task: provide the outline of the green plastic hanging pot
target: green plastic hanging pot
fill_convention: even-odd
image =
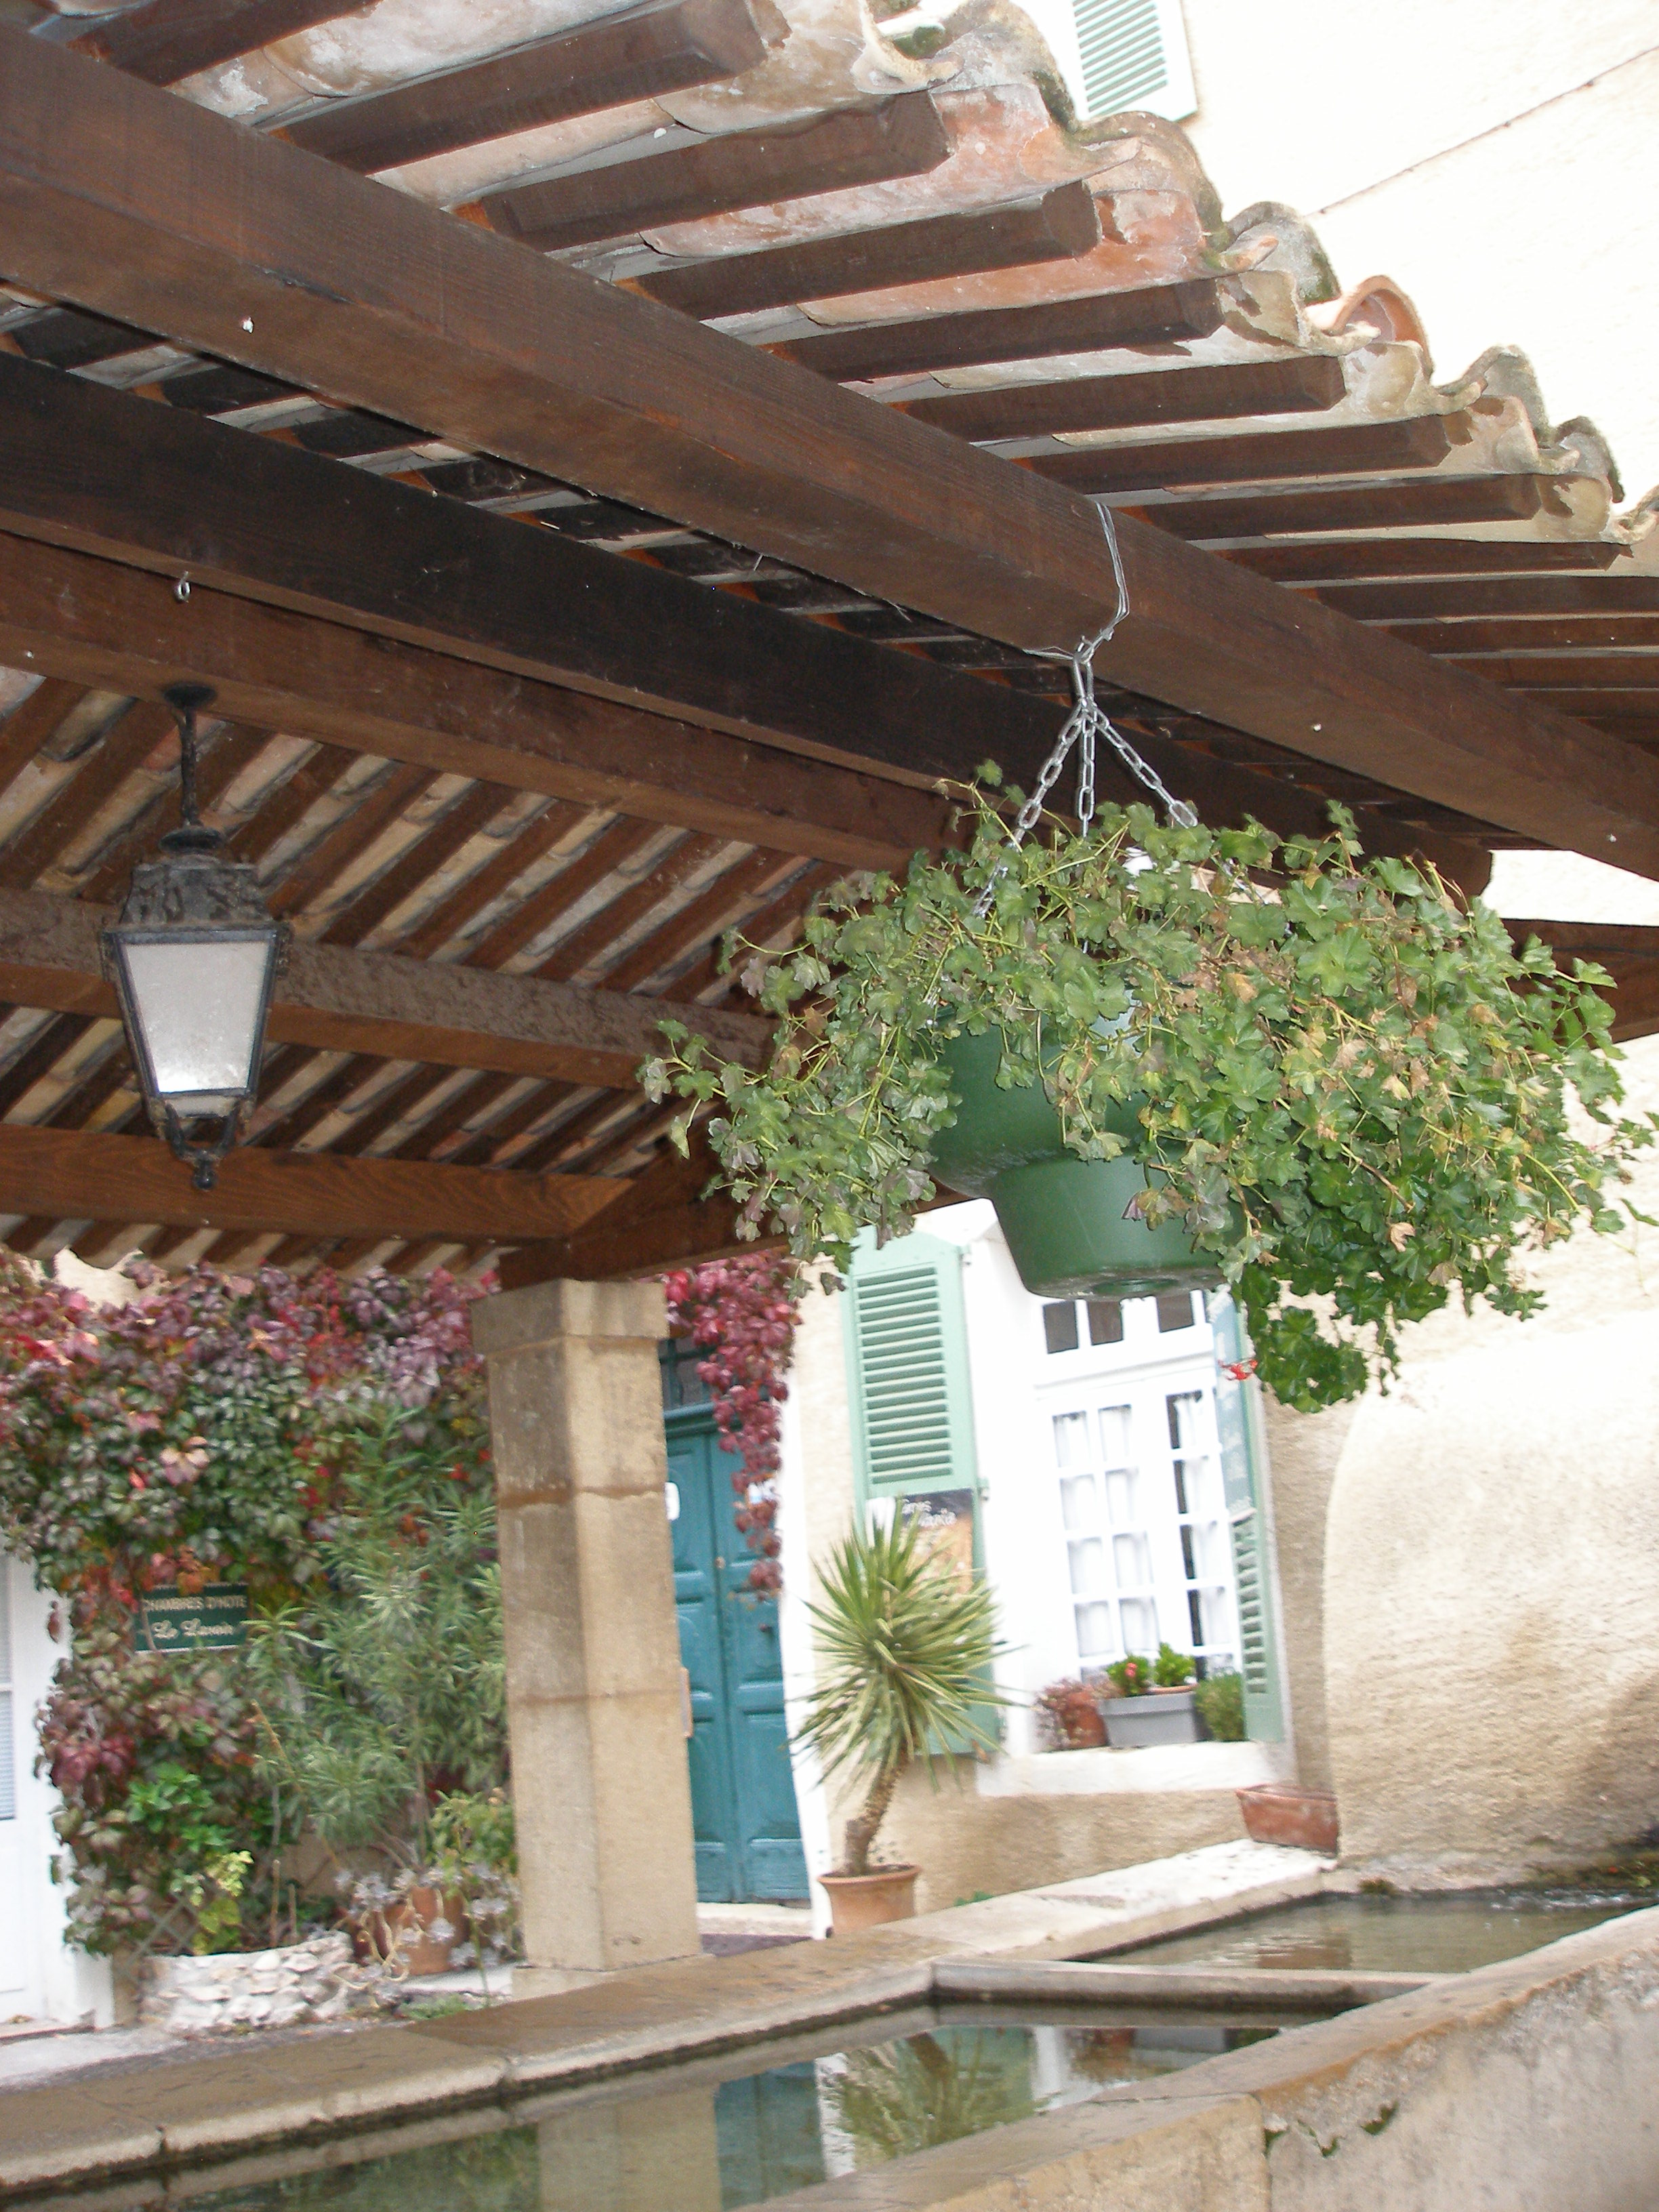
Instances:
[[[943,1046],[940,1056],[959,1101],[956,1121],[933,1140],[933,1170],[938,1180],[953,1191],[992,1200],[1024,1287],[1048,1298],[1133,1297],[1213,1286],[1223,1279],[1215,1260],[1197,1251],[1179,1221],[1152,1227],[1127,1210],[1155,1176],[1127,1152],[1111,1162],[1085,1161],[1064,1144],[1060,1119],[1041,1084],[1000,1089],[995,1080],[1001,1057],[1001,1037],[994,1029],[980,1036],[961,1036]],[[1134,1106],[1127,1101],[1107,1123],[1113,1133],[1132,1140],[1140,1133]]]

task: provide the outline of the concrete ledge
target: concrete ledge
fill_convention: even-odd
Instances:
[[[717,2054],[742,2044],[927,2000],[939,1960],[1060,1960],[1136,1943],[1320,1892],[1325,1863],[1306,1853],[1242,1842],[926,1916],[864,1936],[715,1958],[701,1957],[610,1976],[584,1988],[475,2013],[301,2042],[208,2048],[200,2057],[109,2066],[75,2080],[0,2093],[0,2196],[60,2182],[167,2167],[274,2143],[297,2142],[613,2075],[633,2064]]]
[[[934,1997],[985,2000],[1016,2004],[1206,2008],[1315,2014],[1343,2011],[1391,2000],[1448,1978],[1431,1973],[1348,1972],[1313,1969],[1226,1968],[1204,1965],[1160,1966],[962,1960],[936,1962],[932,1977]]]
[[[976,1767],[975,1793],[981,1797],[1102,1796],[1231,1791],[1295,1777],[1295,1755],[1287,1744],[1246,1741],[1117,1749],[1100,1747],[998,1758]]]

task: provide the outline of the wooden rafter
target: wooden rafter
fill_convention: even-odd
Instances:
[[[387,169],[480,143],[741,74],[758,65],[787,33],[787,24],[766,0],[646,0],[644,3],[452,69],[326,106],[283,126],[279,134],[307,150],[363,172]]]
[[[274,1041],[432,1064],[627,1086],[641,1059],[658,1048],[658,1005],[627,993],[583,990],[544,980],[407,960],[396,955],[348,951],[297,941],[273,998],[269,1031]],[[37,892],[0,892],[0,991],[15,1003],[82,1015],[113,1016],[117,1006],[100,969],[97,934],[109,911]],[[749,1016],[712,1014],[725,1053],[753,1062],[763,1053],[769,1025]]]
[[[44,1129],[0,1123],[0,1213],[49,1211],[57,1216],[165,1224],[185,1227],[299,1231],[324,1236],[424,1237],[437,1232],[456,1239],[515,1242],[527,1236],[562,1236],[609,1203],[624,1185],[592,1177],[538,1176],[368,1158],[342,1159],[325,1152],[280,1153],[252,1147],[234,1151],[221,1166],[217,1187],[206,1194],[193,1188],[190,1171],[154,1139]]]
[[[478,222],[546,252],[628,233],[817,194],[927,173],[948,157],[950,143],[929,94],[916,91],[770,129],[745,131],[635,153],[632,158],[498,191],[465,210]]]
[[[738,738],[224,593],[198,585],[184,605],[143,572],[0,532],[0,661],[150,696],[185,676],[215,685],[222,709],[250,724],[324,740],[323,768],[330,782],[349,763],[346,747],[657,823],[702,830],[849,866],[902,866],[912,850],[937,838],[945,808],[931,794],[829,763],[790,757]],[[63,681],[38,710],[29,700],[0,726],[0,767],[21,768],[81,691]],[[309,763],[249,826],[273,843],[308,805]]]
[[[0,212],[12,274],[33,289],[653,512],[1024,648],[1050,647],[1095,632],[1113,612],[1112,573],[1093,509],[1073,494],[711,331],[705,326],[511,247],[508,242],[40,41],[0,33]],[[1644,757],[1616,739],[1427,659],[1394,640],[1356,633],[1329,611],[1127,517],[1119,528],[1131,606],[1104,659],[1115,681],[1516,831],[1659,873],[1659,800]]]
[[[1076,258],[1100,245],[1103,232],[1097,203],[1085,184],[1078,182],[1053,188],[1038,198],[978,212],[938,216],[682,266],[635,280],[635,288],[647,296],[705,320],[750,313],[799,301],[836,297],[889,287]]]
[[[372,0],[144,0],[144,4],[105,18],[73,41],[78,50],[157,86],[168,84],[319,24],[362,11]]]

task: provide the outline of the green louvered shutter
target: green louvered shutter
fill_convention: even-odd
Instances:
[[[977,1487],[958,1247],[922,1234],[893,1240],[878,1251],[871,1231],[860,1237],[849,1274],[844,1321],[860,1507],[872,1497]]]
[[[1071,0],[1084,95],[1081,108],[1085,120],[1146,109],[1175,119],[1193,112],[1196,105],[1179,0]]]
[[[843,1315],[854,1452],[857,1509],[861,1519],[871,1500],[932,1494],[957,1514],[971,1513],[973,1563],[982,1572],[983,1559],[959,1247],[923,1234],[914,1234],[877,1249],[872,1231],[865,1231],[855,1249]],[[1002,1732],[1002,1709],[988,1703],[975,1711],[977,1740],[965,1734],[929,1744],[937,1753],[973,1754]]]
[[[1279,1741],[1284,1734],[1277,1639],[1267,1535],[1262,1470],[1266,1464],[1258,1382],[1251,1376],[1236,1378],[1224,1372],[1226,1366],[1242,1364],[1250,1357],[1241,1317],[1229,1297],[1212,1293],[1209,1305],[1217,1364],[1215,1407],[1236,1576],[1246,1732],[1252,1740]]]

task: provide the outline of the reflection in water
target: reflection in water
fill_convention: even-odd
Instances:
[[[1039,2108],[1033,2089],[1030,2030],[961,2028],[919,2034],[819,2063],[826,2111],[856,2148],[861,2164],[887,2160],[1031,2117]]]
[[[1602,1923],[1650,1899],[1618,1897],[1587,1899],[1583,1892],[1484,1891],[1413,1896],[1361,1895],[1319,1898],[1110,1954],[1119,1963],[1201,1962],[1213,1966],[1369,1972],[1464,1972],[1515,1957]]]
[[[192,2197],[192,2212],[733,2212],[854,2170],[1010,2124],[1088,2098],[1104,2087],[1167,2073],[1276,2032],[1272,2026],[1231,2027],[1219,2020],[1068,2008],[1064,2027],[1001,2008],[967,2018],[924,2009],[865,2024],[826,2030],[817,2053],[745,2074],[737,2054],[697,2073],[662,2069],[538,2100],[533,2117],[472,2113],[411,2125],[410,2148],[343,2140],[292,2151],[293,2170],[240,2187]]]

